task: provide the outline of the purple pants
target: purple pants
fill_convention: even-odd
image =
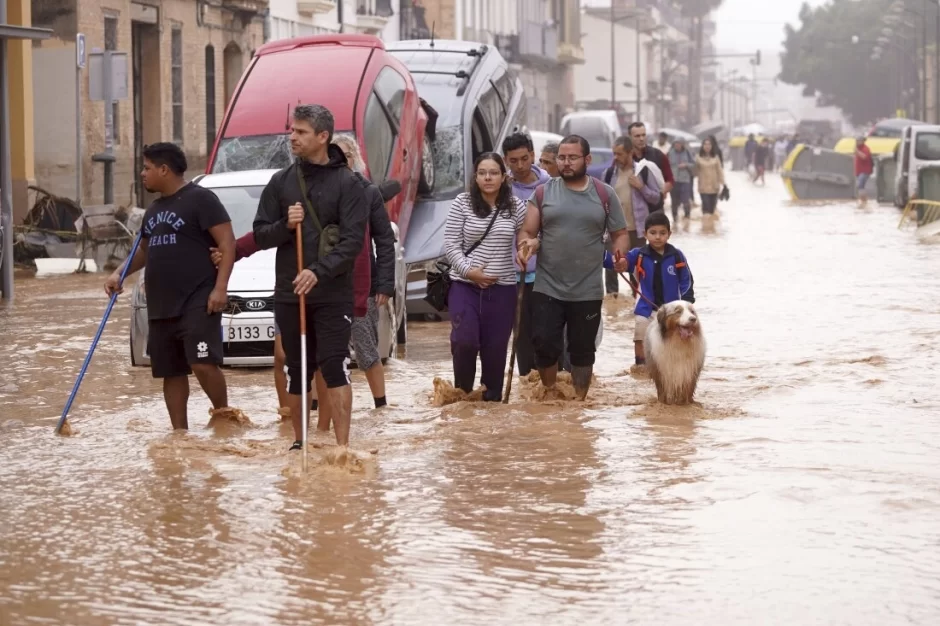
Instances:
[[[476,361],[479,353],[481,365],[481,382],[487,389],[484,399],[490,401],[499,401],[502,395],[508,346],[514,322],[517,297],[517,286],[495,285],[485,289],[459,281],[453,281],[448,295],[448,309],[452,324],[451,339],[455,387],[469,393],[473,389],[476,373]]]

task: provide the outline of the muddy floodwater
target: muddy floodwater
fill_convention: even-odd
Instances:
[[[0,625],[485,624],[879,625],[940,623],[940,246],[917,242],[892,206],[792,206],[776,175],[762,189],[731,173],[732,201],[722,204],[716,233],[703,233],[697,216],[672,239],[689,259],[709,352],[695,408],[658,407],[651,382],[632,378],[632,300],[607,301],[596,384],[586,403],[534,401],[534,385],[516,381],[511,404],[431,405],[432,380],[450,375],[447,323],[411,323],[406,357],[388,363],[389,408],[375,411],[361,372],[354,375],[353,445],[376,453],[356,473],[323,464],[316,449],[307,475],[287,450],[292,437],[278,420],[270,370],[227,370],[230,402],[250,415],[253,428],[207,428],[208,400],[193,388],[189,434],[170,434],[160,387],[145,369],[130,367],[128,352],[129,292],[120,299],[71,413],[72,438],[51,434],[106,305],[100,276],[20,277],[15,305],[0,314]]]

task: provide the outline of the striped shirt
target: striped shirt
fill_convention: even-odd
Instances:
[[[517,281],[515,262],[516,251],[515,247],[516,235],[524,222],[526,211],[525,202],[513,196],[513,211],[511,216],[502,210],[496,218],[492,228],[483,240],[468,257],[465,253],[484,233],[493,217],[492,213],[482,218],[473,212],[469,193],[463,192],[454,199],[448,215],[445,231],[445,254],[451,266],[450,274],[453,279],[468,282],[467,273],[473,269],[483,267],[484,274],[498,278],[498,285],[515,285]]]

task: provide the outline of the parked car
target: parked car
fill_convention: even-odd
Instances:
[[[537,160],[545,145],[552,142],[559,143],[564,137],[561,135],[555,133],[540,131],[529,131],[528,133],[533,142],[534,150]]]
[[[408,265],[407,314],[439,315],[423,299],[426,294],[426,274],[444,254],[444,228],[452,200],[466,188],[473,174],[472,165],[476,157],[483,152],[499,150],[503,139],[509,134],[525,126],[526,96],[521,82],[495,47],[474,42],[435,39],[431,40],[407,40],[387,44],[387,52],[400,60],[413,77],[418,93],[438,114],[433,145],[435,183],[429,197],[420,199],[415,205],[408,230],[403,233],[406,261]]]
[[[223,314],[224,364],[232,366],[268,366],[273,365],[274,321],[275,248],[261,251],[236,263],[228,284],[229,305]],[[231,219],[235,236],[240,237],[251,231],[261,192],[276,170],[269,169],[205,175],[196,180],[197,184],[213,190],[225,207]],[[379,352],[384,359],[395,355],[399,336],[395,329],[406,328],[404,305],[406,270],[397,224],[392,223],[396,238],[396,294],[379,313]],[[145,290],[145,272],[141,271],[131,295],[133,313],[130,328],[130,353],[132,365],[149,365],[147,342],[149,328]]]
[[[327,34],[272,41],[258,48],[238,84],[229,104],[207,166],[207,173],[283,168],[290,163],[289,133],[292,108],[299,103],[317,103],[326,106],[334,115],[336,131],[354,134],[361,148],[367,165],[367,176],[377,184],[391,178],[401,182],[403,192],[388,204],[389,217],[406,237],[417,194],[430,194],[436,184],[434,162],[430,148],[434,133],[434,111],[420,101],[412,77],[402,63],[386,50],[381,40],[373,36],[357,34]]]
[[[919,124],[907,126],[903,131],[898,149],[898,161],[896,167],[894,181],[894,204],[899,208],[904,208],[909,200],[918,195],[918,190],[920,186],[920,171],[926,167],[935,168],[940,167],[940,126],[934,125]]]

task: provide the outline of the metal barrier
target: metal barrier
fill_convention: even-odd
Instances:
[[[940,201],[912,199],[906,205],[898,225],[898,229],[902,228],[906,222],[910,220],[913,212],[917,217],[916,225],[920,227],[933,222],[940,220]]]

